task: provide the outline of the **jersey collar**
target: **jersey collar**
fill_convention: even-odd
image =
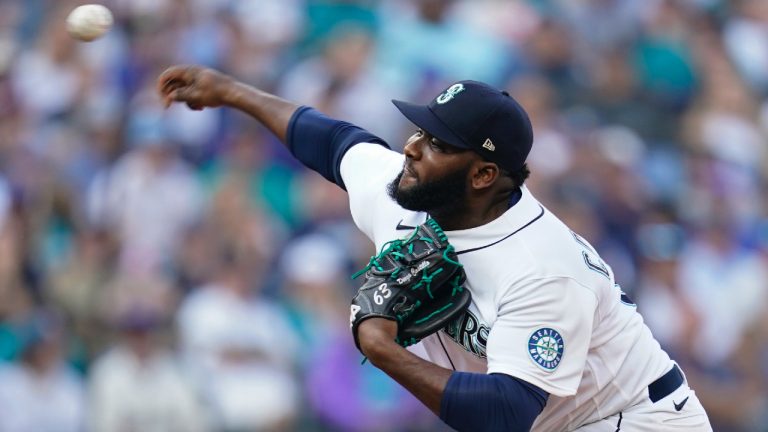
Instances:
[[[518,202],[499,217],[484,225],[463,230],[445,231],[451,243],[459,254],[466,253],[488,247],[507,239],[530,225],[543,216],[545,211],[543,207],[524,185],[521,189],[521,195]]]
[[[482,226],[461,230],[445,231],[451,243],[459,254],[470,252],[488,247],[507,239],[542,217],[545,211],[543,207],[531,194],[526,186],[520,188],[520,193],[513,205],[498,218]],[[396,230],[401,231],[412,230],[427,219],[428,215],[424,212],[409,213],[397,223]]]

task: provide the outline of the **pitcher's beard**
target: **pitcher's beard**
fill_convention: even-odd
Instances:
[[[401,171],[395,179],[387,185],[388,195],[399,205],[406,210],[427,212],[431,213],[442,212],[451,209],[459,209],[465,205],[467,196],[466,177],[469,171],[469,166],[464,169],[459,169],[431,182],[418,183],[408,188],[401,188],[399,185],[405,171]]]

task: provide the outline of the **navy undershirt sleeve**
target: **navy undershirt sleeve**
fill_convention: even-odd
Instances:
[[[354,145],[363,142],[379,144],[391,148],[384,140],[359,127],[349,123],[330,118],[310,107],[303,106],[296,110],[289,121],[286,138],[286,143],[291,153],[306,166],[322,175],[326,179],[335,183],[346,190],[340,172],[340,166],[342,158],[346,151]]]
[[[441,402],[440,418],[447,424],[460,432],[467,431],[477,432],[490,431],[529,431],[536,417],[543,411],[548,397],[548,393],[529,383],[505,374],[486,374],[453,372],[447,384]]]

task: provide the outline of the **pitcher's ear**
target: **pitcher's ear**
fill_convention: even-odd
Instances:
[[[487,188],[493,185],[498,180],[501,175],[501,170],[495,163],[486,161],[480,161],[472,168],[472,188],[478,190]]]

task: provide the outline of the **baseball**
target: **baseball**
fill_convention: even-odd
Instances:
[[[109,9],[102,5],[98,4],[86,4],[77,7],[71,11],[66,20],[66,27],[69,34],[74,38],[78,40],[87,42],[92,41],[104,35],[111,27],[113,23],[113,16]]]

